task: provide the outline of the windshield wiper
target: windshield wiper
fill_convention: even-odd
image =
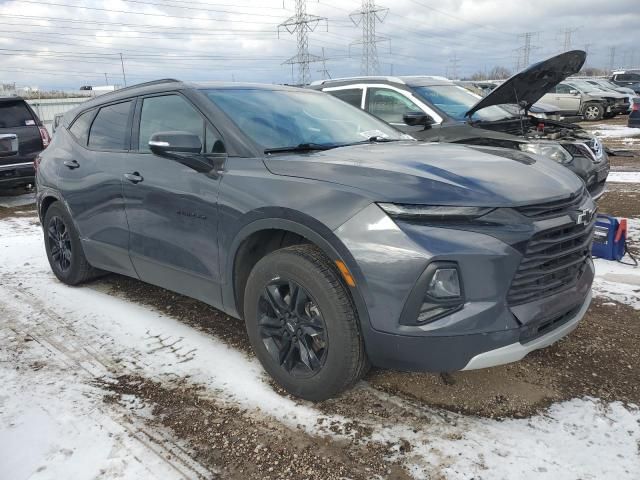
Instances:
[[[343,145],[339,144],[329,144],[307,143],[301,143],[301,144],[290,146],[268,148],[264,150],[265,154],[273,153],[286,152],[300,152],[321,151],[339,147]]]

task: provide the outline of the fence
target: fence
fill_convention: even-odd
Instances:
[[[31,99],[26,100],[36,113],[51,135],[52,133],[52,125],[55,115],[62,114],[90,99],[92,97],[80,97],[78,98],[43,99]]]

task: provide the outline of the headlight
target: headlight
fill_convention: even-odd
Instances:
[[[564,164],[570,163],[573,159],[572,155],[567,150],[557,143],[550,143],[538,142],[536,143],[525,143],[519,144],[520,150],[529,153],[540,155],[551,159],[559,163]]]
[[[480,217],[494,210],[493,208],[481,207],[442,206],[417,205],[385,203],[377,203],[390,217],[400,219],[426,219],[439,220],[470,219]]]

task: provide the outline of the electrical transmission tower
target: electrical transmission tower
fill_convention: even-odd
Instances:
[[[352,43],[351,45],[362,45],[361,75],[375,75],[379,73],[379,66],[377,50],[377,44],[383,41],[389,41],[388,38],[376,35],[376,22],[383,22],[388,13],[389,9],[375,5],[375,0],[362,0],[361,8],[350,14],[351,21],[357,26],[362,26],[362,39]]]
[[[615,66],[616,47],[614,46],[613,46],[609,48],[609,71],[613,71]]]
[[[314,15],[308,15],[306,12],[306,0],[295,0],[295,15],[286,20],[278,26],[278,36],[282,28],[290,34],[296,34],[297,38],[297,54],[284,62],[284,64],[294,65],[298,65],[298,85],[305,85],[309,83],[311,78],[310,74],[309,63],[321,61],[321,57],[309,53],[308,46],[308,34],[316,29],[324,21],[328,32],[328,21],[326,17],[321,17]]]
[[[518,36],[519,40],[521,37],[523,40],[523,46],[517,49],[518,57],[516,71],[518,71],[529,66],[530,62],[531,52],[539,47],[532,44],[532,38],[539,33],[537,32],[527,32]]]
[[[321,60],[322,64],[322,68],[317,71],[322,74],[322,78],[325,79],[331,79],[331,76],[326,66],[326,61],[325,50],[323,46],[322,49],[322,56]]]
[[[449,77],[452,80],[458,80],[458,69],[459,59],[455,53],[454,56],[450,58],[450,62]]]
[[[564,40],[563,51],[565,52],[571,50],[571,44],[572,44],[571,40],[572,34],[576,32],[579,28],[574,28],[572,29],[568,28],[564,30]]]

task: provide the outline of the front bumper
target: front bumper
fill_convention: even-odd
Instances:
[[[548,347],[575,330],[587,311],[591,302],[592,296],[590,292],[577,312],[564,323],[546,334],[526,343],[516,342],[496,349],[481,353],[473,357],[462,370],[471,370],[491,367],[519,361],[532,351]]]
[[[467,365],[497,362],[501,358],[523,357],[528,351],[545,346],[570,331],[566,325],[576,326],[588,306],[594,273],[593,263],[589,261],[575,283],[562,291],[513,306],[507,300],[515,274],[518,270],[529,240],[540,227],[544,230],[566,224],[567,219],[563,217],[533,222],[529,225],[518,224],[518,217],[502,231],[475,231],[418,225],[396,224],[373,204],[338,228],[335,233],[352,254],[357,265],[350,266],[367,310],[360,315],[365,347],[371,363],[378,367],[409,371],[428,371],[443,372],[474,368]],[[438,261],[457,262],[465,294],[464,307],[446,316],[424,324],[409,324],[405,321],[406,307],[414,302],[416,295],[424,296],[424,287],[420,282],[421,276],[429,264]],[[488,352],[501,351],[508,346],[509,355],[493,355],[498,360],[471,360]],[[516,355],[510,352],[522,344]]]

